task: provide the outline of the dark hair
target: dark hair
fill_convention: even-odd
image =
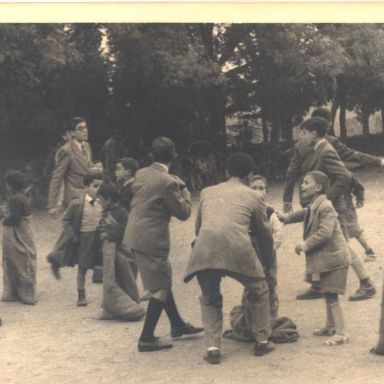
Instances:
[[[322,188],[320,192],[322,194],[326,192],[329,186],[329,180],[328,176],[324,173],[320,171],[311,171],[306,174],[306,176],[309,176],[313,178],[316,184],[318,184],[322,186]]]
[[[112,202],[118,202],[120,198],[120,195],[117,189],[113,184],[109,183],[103,183],[100,187],[98,191],[98,195],[106,199],[111,199]]]
[[[133,158],[127,157],[123,157],[125,158],[118,159],[115,164],[119,163],[122,165],[125,170],[131,170],[131,174],[134,176],[136,172],[139,168],[139,163]]]
[[[67,129],[69,131],[75,131],[77,125],[83,122],[87,122],[86,121],[84,118],[80,117],[75,117],[71,118],[68,124]]]
[[[157,137],[153,142],[151,146],[151,150],[150,150],[153,160],[154,161],[166,164],[171,162],[176,156],[176,151],[175,146],[172,140],[166,137]]]
[[[89,172],[88,174],[84,176],[83,182],[84,186],[88,186],[95,180],[103,180],[103,176],[102,176],[101,172]]]
[[[328,122],[328,124],[331,120],[331,115],[330,111],[326,108],[322,107],[316,109],[312,112],[311,117],[317,117],[322,118]]]
[[[264,176],[257,174],[253,174],[250,179],[251,183],[256,182],[254,181],[261,180],[265,185],[266,189],[268,188],[268,184],[267,180]]]
[[[6,176],[5,180],[7,185],[8,185],[15,191],[20,191],[24,190],[25,186],[25,181],[23,173],[21,171],[13,170],[15,171],[10,171]]]
[[[254,170],[255,164],[251,156],[245,153],[241,152],[236,153],[232,154],[228,157],[227,162],[227,169],[230,176],[242,178],[246,176]]]
[[[328,128],[328,122],[322,118],[318,117],[313,117],[304,121],[301,126],[301,129],[306,130],[310,132],[315,132],[317,133],[319,137],[323,137],[326,135]]]

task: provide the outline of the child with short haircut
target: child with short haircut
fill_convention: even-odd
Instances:
[[[7,205],[7,212],[3,222],[3,239],[2,243],[3,251],[3,289],[2,301],[20,301],[25,304],[33,305],[37,302],[35,294],[36,280],[36,251],[30,223],[31,210],[30,205],[24,193],[25,183],[23,174],[19,171],[11,171],[6,177],[6,187],[10,196]]]
[[[66,232],[72,235],[72,241],[75,240],[74,258],[71,262],[66,264],[72,266],[76,264],[78,265],[77,285],[78,289],[78,306],[87,306],[85,290],[85,279],[87,270],[93,268],[100,252],[100,248],[98,232],[98,226],[102,211],[102,208],[97,198],[99,188],[103,181],[101,173],[96,170],[87,174],[84,178],[85,193],[83,197],[73,200],[64,214],[63,221]]]
[[[271,226],[273,238],[273,256],[272,260],[267,260],[258,252],[257,235],[251,225],[250,232],[251,240],[257,255],[259,255],[264,271],[269,288],[269,295],[271,317],[274,318],[278,316],[278,311],[279,303],[278,296],[276,292],[277,280],[277,251],[282,242],[282,225],[273,208],[267,205],[267,215]],[[253,175],[251,178],[250,188],[259,192],[265,199],[268,191],[267,179],[260,175]]]
[[[98,194],[103,210],[102,217],[100,221],[99,230],[101,241],[102,241],[104,273],[103,280],[103,313],[100,318],[104,320],[115,318],[125,320],[135,320],[144,316],[145,312],[139,305],[139,294],[133,269],[138,270],[131,253],[122,247],[122,241],[128,217],[128,213],[126,209],[119,204],[120,196],[116,187],[109,183],[101,184]]]
[[[118,187],[120,195],[120,202],[123,207],[129,212],[131,207],[131,202],[133,195],[131,188],[136,172],[139,168],[139,163],[135,159],[128,157],[117,160],[115,174]]]
[[[348,343],[349,339],[345,334],[343,312],[339,302],[338,295],[345,292],[350,257],[346,241],[342,233],[336,212],[331,202],[325,196],[329,182],[328,177],[320,171],[313,171],[306,174],[301,186],[303,197],[309,201],[309,206],[301,210],[280,216],[281,220],[286,224],[304,221],[304,241],[296,246],[295,251],[299,256],[304,251],[306,258],[306,272],[307,280],[311,281],[314,276],[320,280],[320,289],[324,295],[326,306],[326,323],[325,327],[315,330],[313,335],[320,336],[333,336],[323,343],[328,346],[338,345]]]

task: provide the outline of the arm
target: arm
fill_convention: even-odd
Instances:
[[[270,222],[272,230],[273,239],[274,245],[274,249],[277,250],[280,246],[282,242],[282,227],[283,225],[278,218],[275,212],[270,217]]]
[[[332,206],[328,206],[320,211],[319,212],[319,225],[318,229],[305,240],[302,247],[303,251],[307,253],[321,247],[328,240],[332,237],[337,223],[337,216],[336,212]]]
[[[296,180],[300,177],[300,160],[298,154],[297,147],[296,143],[294,150],[294,154],[290,162],[285,178],[284,190],[283,194],[284,212],[289,212],[287,211],[291,210],[293,196],[295,185]]]
[[[62,219],[64,230],[67,234],[68,238],[75,239],[76,239],[76,234],[74,233],[73,224],[73,220],[75,208],[75,206],[74,202],[71,202],[67,209],[64,213]]]
[[[49,191],[48,205],[48,209],[54,209],[57,205],[60,192],[60,189],[66,173],[69,167],[71,161],[70,156],[64,149],[60,149],[57,154],[56,159],[55,168],[52,175],[51,180]]]
[[[5,226],[18,226],[25,211],[24,207],[25,207],[23,200],[17,197],[12,196],[9,201],[8,204],[8,215],[5,217],[3,222]]]
[[[271,261],[273,260],[273,240],[271,228],[269,221],[266,214],[266,207],[264,201],[260,198],[259,198],[252,217],[252,227],[254,235],[259,246],[260,254],[260,258]]]
[[[165,187],[164,194],[163,198],[166,205],[171,213],[172,216],[174,216],[180,220],[187,220],[191,213],[191,207],[190,194],[186,187],[180,189],[179,185],[176,180],[172,180]]]
[[[339,139],[334,136],[327,136],[328,141],[330,142],[337,152],[339,156],[344,163],[357,163],[361,166],[382,166],[382,158],[365,153],[354,150],[342,143]]]
[[[325,173],[330,177],[331,184],[327,191],[327,198],[333,202],[341,195],[345,193],[348,189],[351,181],[351,173],[347,170],[335,151],[325,151],[322,157]]]
[[[304,221],[305,214],[307,210],[307,208],[303,208],[305,209],[298,210],[287,214],[283,216],[283,220],[284,224],[288,224],[302,222]]]
[[[352,192],[356,199],[356,207],[360,208],[361,207],[364,205],[365,193],[365,189],[364,187],[354,175],[352,177]]]

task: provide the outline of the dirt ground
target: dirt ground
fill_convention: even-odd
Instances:
[[[0,303],[0,315],[3,321],[0,331],[0,384],[57,384],[76,383],[80,384],[161,383],[320,383],[382,383],[384,358],[369,354],[367,350],[377,342],[381,292],[383,280],[384,242],[382,237],[384,222],[384,170],[361,170],[358,175],[366,187],[366,205],[359,212],[360,222],[370,243],[378,257],[376,262],[365,264],[379,293],[368,301],[351,303],[346,298],[358,288],[358,282],[354,272],[350,271],[347,295],[341,298],[351,343],[345,346],[325,347],[321,345],[322,340],[311,335],[313,329],[324,324],[325,310],[323,301],[295,301],[295,295],[307,285],[303,282],[304,259],[294,254],[294,246],[301,239],[302,229],[299,224],[284,228],[284,241],[279,251],[278,290],[281,304],[280,315],[288,316],[297,323],[301,338],[297,343],[278,345],[275,352],[260,358],[253,356],[251,344],[224,339],[222,348],[223,360],[220,366],[211,366],[203,361],[204,346],[202,337],[198,336],[174,342],[174,349],[162,352],[138,354],[137,341],[143,322],[130,323],[95,320],[100,310],[101,286],[92,284],[89,275],[87,288],[89,305],[83,308],[76,307],[76,270],[69,268],[64,271],[61,281],[55,281],[45,260],[59,232],[61,221],[49,218],[45,212],[37,212],[33,219],[38,255],[38,305],[31,307],[16,303]],[[199,289],[195,281],[185,285],[182,280],[193,238],[195,203],[193,216],[186,222],[172,221],[172,247],[171,258],[174,274],[174,291],[177,302],[185,319],[200,326]],[[224,313],[227,327],[229,311],[240,302],[241,286],[229,279],[224,279],[222,288],[224,297]],[[282,183],[273,183],[269,204],[281,210]],[[163,314],[158,327],[158,336],[169,336],[169,323]],[[358,244],[353,240],[353,248],[362,254]]]

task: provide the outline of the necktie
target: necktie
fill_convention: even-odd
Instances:
[[[90,203],[93,207],[94,206],[96,205],[96,198],[92,198],[90,201]]]

